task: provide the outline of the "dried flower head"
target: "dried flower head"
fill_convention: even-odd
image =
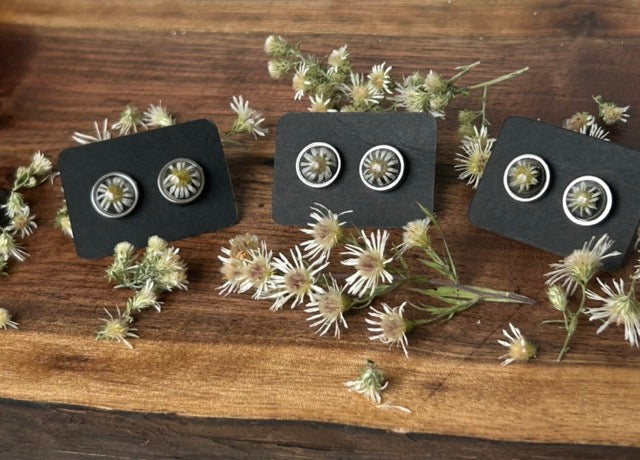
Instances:
[[[328,75],[332,75],[336,73],[350,70],[350,63],[348,59],[349,54],[347,50],[347,45],[344,45],[339,48],[333,50],[330,54],[327,59],[327,63],[329,67],[327,71]]]
[[[403,228],[403,241],[397,248],[400,253],[403,253],[410,249],[416,248],[417,249],[429,249],[431,246],[431,239],[429,233],[431,222],[429,218],[425,218],[408,222]]]
[[[18,329],[18,323],[14,321],[12,321],[12,316],[7,309],[3,308],[0,307],[0,329],[5,329],[5,330],[9,327],[16,329]]]
[[[28,168],[31,175],[40,177],[49,175],[53,168],[51,161],[42,153],[38,151],[33,154],[31,162]]]
[[[102,209],[108,211],[112,209],[118,213],[122,213],[125,208],[129,208],[133,203],[135,198],[134,194],[135,192],[130,183],[120,176],[112,175],[99,184],[97,189],[96,196],[97,201]]]
[[[249,105],[249,101],[245,101],[242,95],[238,96],[233,96],[230,106],[236,116],[235,120],[230,132],[232,134],[251,133],[255,138],[265,136],[268,130],[262,126],[264,119],[261,113],[253,109]]]
[[[609,132],[604,130],[603,128],[599,126],[595,123],[592,123],[591,125],[581,127],[578,132],[585,134],[591,137],[602,140],[606,141],[610,141],[609,137]]]
[[[296,68],[294,76],[292,78],[292,85],[294,92],[294,100],[301,100],[304,95],[310,90],[311,86],[311,82],[308,78],[307,74],[309,70],[308,64],[302,61]]]
[[[81,145],[85,145],[91,143],[98,142],[111,139],[112,135],[109,129],[109,123],[107,118],[103,119],[102,129],[99,125],[97,121],[93,123],[95,135],[87,134],[82,133],[77,131],[73,133],[72,138],[75,142]]]
[[[595,119],[592,115],[587,112],[577,112],[569,118],[565,120],[563,125],[565,129],[567,129],[578,132],[582,129],[591,125],[594,123]]]
[[[572,186],[567,195],[566,201],[568,207],[572,213],[577,213],[580,217],[585,218],[589,217],[600,208],[600,202],[602,198],[603,192],[602,188],[596,183],[589,181],[581,181]]]
[[[162,302],[158,301],[158,297],[154,283],[151,279],[147,279],[143,287],[135,293],[135,295],[128,300],[125,312],[125,316],[129,316],[133,313],[137,313],[145,309],[153,307],[159,312],[161,311]]]
[[[240,288],[244,282],[245,269],[246,261],[229,257],[218,256],[218,257],[223,263],[220,269],[220,271],[225,282],[217,288],[220,295],[227,295],[231,293],[235,293],[240,292]]]
[[[281,59],[273,59],[268,62],[267,67],[269,75],[273,79],[279,79],[283,77],[286,73],[290,71],[291,67],[291,63],[287,60]]]
[[[588,308],[585,313],[590,317],[590,321],[603,320],[605,321],[597,330],[598,334],[605,330],[610,324],[614,323],[617,325],[624,324],[625,330],[625,340],[629,341],[631,346],[639,347],[640,325],[640,303],[636,297],[633,287],[629,291],[625,291],[624,282],[621,278],[619,281],[613,280],[613,288],[598,279],[598,282],[605,295],[600,295],[588,289],[587,296],[590,299],[602,302],[602,306],[594,308]]]
[[[535,186],[539,183],[540,169],[538,165],[527,159],[523,159],[516,162],[510,169],[508,173],[509,186],[513,189],[517,190],[517,193],[529,192],[530,188]]]
[[[483,126],[479,131],[474,125],[474,136],[465,136],[461,143],[462,153],[456,153],[455,161],[458,163],[453,168],[460,172],[459,179],[464,180],[475,189],[478,185],[491,154],[491,150],[496,139],[488,137],[487,127]]]
[[[332,102],[330,98],[324,98],[323,94],[318,94],[313,96],[309,96],[310,104],[308,111],[313,112],[319,113],[336,112],[336,109],[331,108]]]
[[[586,286],[591,279],[600,269],[604,259],[620,255],[619,251],[608,252],[612,247],[614,242],[609,238],[608,234],[604,234],[596,241],[595,236],[591,238],[589,242],[585,242],[582,248],[574,251],[558,263],[554,263],[550,265],[553,270],[544,275],[548,277],[546,285],[561,284],[569,295],[574,293],[578,285]]]
[[[599,114],[605,124],[610,125],[620,122],[626,122],[629,117],[628,110],[630,106],[621,107],[612,102],[605,102],[600,95],[593,98],[597,105]]]
[[[350,308],[350,299],[343,293],[346,287],[340,287],[335,279],[329,275],[329,277],[324,277],[326,288],[321,287],[318,293],[312,293],[311,300],[306,306],[305,312],[312,315],[306,320],[311,322],[310,327],[316,328],[316,333],[320,335],[325,335],[334,326],[334,336],[340,338],[340,328],[341,324],[346,330],[348,326],[343,314]]]
[[[557,284],[553,284],[547,288],[547,296],[552,307],[557,310],[562,312],[567,310],[568,300],[567,294],[561,286]]]
[[[343,84],[340,88],[341,90],[348,99],[352,108],[356,111],[364,111],[373,106],[378,105],[384,96],[369,82],[365,82],[364,76],[361,74],[352,72],[350,75],[350,84]]]
[[[162,183],[166,188],[165,190],[171,198],[182,200],[196,195],[201,186],[203,180],[202,171],[194,162],[178,160],[169,165],[168,169]]]
[[[105,309],[108,317],[101,320],[105,323],[98,329],[96,336],[96,340],[101,341],[116,342],[124,344],[131,349],[133,348],[129,341],[126,339],[133,338],[140,338],[134,333],[137,329],[130,326],[133,319],[130,316],[122,315],[118,307],[117,312],[117,317],[114,317],[109,311]]]
[[[391,88],[392,82],[390,75],[390,72],[393,66],[386,66],[386,62],[373,66],[370,72],[367,77],[371,86],[380,94],[385,93],[391,94],[392,92]]]
[[[118,121],[112,125],[112,129],[119,130],[119,135],[127,135],[131,133],[137,133],[137,128],[145,126],[141,115],[137,107],[128,104],[121,113]]]
[[[142,121],[147,128],[157,128],[171,126],[176,123],[175,117],[170,114],[165,106],[162,105],[162,100],[157,104],[159,105],[150,104],[143,114]]]
[[[312,301],[312,293],[321,293],[321,289],[316,283],[317,274],[329,264],[318,259],[310,263],[304,259],[298,245],[294,249],[290,250],[291,260],[281,253],[279,256],[274,258],[273,267],[277,273],[271,278],[274,286],[272,292],[265,297],[275,299],[270,309],[274,311],[280,310],[289,300],[293,300],[291,308],[303,302],[305,297]]]
[[[381,392],[387,388],[388,382],[384,382],[384,375],[381,369],[377,367],[373,361],[367,359],[365,361],[365,365],[361,370],[359,377],[356,380],[344,382],[349,390],[361,394],[368,400],[373,403],[377,404],[381,404]]]
[[[315,202],[315,207],[311,207],[311,212],[310,216],[314,221],[307,224],[310,228],[301,229],[302,232],[312,237],[312,239],[306,241],[301,244],[305,251],[305,257],[312,259],[317,257],[321,260],[328,260],[332,249],[338,245],[342,240],[344,235],[342,227],[347,223],[340,220],[340,216],[353,212],[350,210],[337,214],[320,204]]]
[[[30,214],[30,207],[26,204],[20,212],[14,215],[6,229],[9,232],[15,235],[19,235],[20,238],[23,239],[31,235],[37,227],[35,220],[35,216]]]
[[[242,273],[240,276],[241,283],[238,287],[238,292],[245,292],[250,289],[256,289],[252,297],[256,299],[261,299],[276,287],[272,279],[274,272],[272,261],[272,251],[268,249],[265,241],[262,241],[259,249],[251,250],[249,259],[243,264]]]
[[[14,191],[12,191],[9,196],[7,202],[0,207],[0,209],[4,209],[6,214],[10,219],[23,212],[24,208],[27,206],[21,193]]]
[[[411,322],[405,319],[403,315],[407,302],[403,302],[400,306],[391,308],[385,303],[381,303],[384,311],[380,311],[370,306],[369,316],[372,318],[367,318],[366,322],[374,327],[368,327],[368,330],[373,333],[369,340],[379,340],[385,344],[401,346],[406,357],[408,357],[408,349],[407,351],[408,340],[406,334],[412,327]]]
[[[248,260],[251,251],[258,250],[262,244],[259,239],[255,234],[249,233],[244,233],[229,240],[230,248],[221,248],[221,252],[227,256],[228,258],[240,260]]]
[[[282,36],[276,35],[269,35],[265,41],[264,48],[265,53],[269,56],[274,57],[285,57],[289,52],[290,46]]]
[[[20,261],[24,261],[29,254],[23,249],[21,245],[17,243],[11,233],[5,229],[3,229],[0,234],[0,259],[8,260],[10,258],[14,258]]]
[[[378,229],[374,235],[373,231],[368,238],[364,231],[360,231],[360,238],[364,245],[363,247],[353,244],[349,244],[345,245],[346,251],[341,254],[352,257],[342,261],[343,265],[355,267],[356,272],[347,278],[346,283],[349,287],[349,294],[358,296],[362,296],[368,293],[372,295],[380,282],[392,283],[394,277],[386,270],[386,266],[394,259],[385,257],[385,247],[390,234],[386,230],[382,232]]]
[[[58,210],[55,217],[54,222],[55,227],[59,229],[64,235],[70,238],[73,238],[73,233],[69,216],[67,207],[64,206]]]
[[[509,349],[507,350],[509,351],[498,359],[503,359],[502,365],[508,365],[514,362],[525,362],[536,356],[537,350],[537,346],[522,335],[521,331],[510,322],[509,325],[512,335],[510,335],[508,331],[503,329],[503,334],[509,341],[498,340],[499,344]]]

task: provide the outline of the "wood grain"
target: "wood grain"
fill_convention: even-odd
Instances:
[[[360,3],[319,1],[310,3],[279,2],[113,1],[88,6],[87,2],[54,0],[44,2],[7,0],[0,13],[0,188],[9,186],[14,169],[39,148],[55,159],[75,130],[90,130],[93,119],[116,116],[126,102],[143,106],[161,99],[184,120],[210,116],[223,129],[233,121],[228,106],[232,94],[242,94],[264,113],[272,133],[266,140],[226,148],[241,216],[240,222],[229,230],[176,242],[189,266],[190,291],[166,296],[164,312],[143,314],[138,324],[141,336],[133,350],[92,340],[102,309],[124,304],[126,293],[113,291],[103,276],[109,260],[85,261],[75,256],[72,244],[51,226],[63,196],[58,187],[47,184],[27,194],[40,226],[26,244],[31,256],[27,263],[12,265],[10,278],[0,280],[0,305],[14,311],[22,329],[0,333],[0,398],[223,419],[318,422],[318,432],[329,433],[336,428],[328,423],[390,430],[513,441],[640,446],[639,353],[624,342],[622,329],[613,327],[596,337],[594,324],[582,321],[565,363],[554,362],[563,332],[540,322],[555,316],[544,300],[543,275],[556,257],[471,227],[465,214],[474,193],[454,178],[453,157],[458,144],[453,115],[439,125],[436,205],[464,282],[515,290],[538,300],[536,307],[483,304],[448,323],[415,330],[410,336],[410,358],[368,340],[362,312],[349,317],[349,329],[340,340],[315,337],[302,310],[268,312],[269,303],[252,301],[245,296],[218,297],[214,288],[222,283],[216,258],[225,242],[238,232],[255,231],[279,251],[303,240],[299,230],[277,226],[271,220],[271,180],[276,121],[283,112],[306,110],[294,100],[287,81],[269,80],[261,45],[267,33],[275,32],[302,43],[305,50],[322,54],[346,42],[359,70],[386,59],[397,76],[431,68],[446,74],[459,64],[483,60],[468,81],[480,81],[529,64],[530,72],[491,91],[489,109],[494,131],[508,115],[519,114],[558,124],[575,111],[592,109],[591,95],[600,94],[620,103],[639,106],[640,38],[637,27],[640,9],[635,2],[472,1],[389,2]],[[387,400],[411,408],[411,415],[378,410],[361,398],[346,391],[341,383],[354,377],[363,358],[372,358],[385,369],[390,380]],[[497,338],[511,320],[540,345],[539,358],[526,366],[499,367]],[[634,119],[614,131],[616,141],[631,147],[640,146],[640,131]],[[328,446],[308,431],[306,446]],[[198,427],[198,419],[178,418],[174,423]],[[387,298],[393,305],[408,297],[406,292]],[[7,430],[12,418],[0,419],[0,429]],[[93,420],[111,420],[108,411]],[[466,104],[455,100],[453,110]]]

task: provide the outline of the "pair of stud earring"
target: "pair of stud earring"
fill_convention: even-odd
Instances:
[[[124,172],[110,172],[99,178],[92,187],[91,194],[91,202],[94,209],[101,215],[108,218],[121,218],[131,213],[135,208],[139,199],[139,187],[133,178]],[[205,181],[204,172],[198,163],[190,159],[184,158],[177,158],[165,164],[158,175],[157,184],[162,197],[171,203],[182,205],[194,201],[203,192]]]
[[[330,144],[323,142],[313,142],[302,149],[296,158],[296,172],[300,181],[311,188],[324,188],[336,181],[342,171],[342,162],[340,153]],[[396,187],[404,177],[405,165],[403,156],[397,149],[389,145],[382,144],[372,147],[362,157],[359,164],[359,172],[361,181],[369,188],[376,191],[387,191]]]
[[[595,225],[605,220],[611,211],[613,203],[612,193],[608,184],[600,178],[592,175],[584,175],[573,180],[564,189],[562,203],[564,214],[572,222],[581,226],[590,226]],[[504,188],[512,199],[522,202],[531,202],[539,199],[545,194],[550,185],[551,175],[549,166],[541,157],[531,154],[523,154],[513,159],[506,167],[503,178]]]

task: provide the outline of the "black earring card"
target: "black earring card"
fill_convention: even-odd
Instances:
[[[272,203],[273,220],[280,225],[305,226],[309,220],[310,207],[318,202],[335,212],[350,210],[355,212],[344,215],[344,220],[360,227],[401,227],[409,221],[424,217],[416,203],[420,203],[429,209],[433,209],[437,131],[435,119],[427,113],[290,113],[280,117],[277,132]],[[359,166],[362,157],[368,150],[377,145],[388,145],[398,150],[404,158],[405,168],[403,179],[394,189],[386,191],[376,191],[367,187],[360,179]],[[335,181],[325,188],[314,188],[304,184],[299,178],[296,171],[296,159],[304,147],[315,142],[323,142],[335,147],[341,158],[341,172]]]
[[[566,256],[592,238],[607,234],[616,242],[611,250],[618,250],[623,255],[603,260],[604,270],[611,271],[618,269],[624,262],[635,237],[640,214],[640,152],[582,134],[521,117],[511,117],[504,123],[469,210],[469,219],[473,225],[561,256]],[[563,194],[565,189],[573,180],[586,175],[596,176],[605,181],[611,189],[613,205],[610,214],[601,222],[592,226],[581,226],[570,221],[563,211]],[[532,202],[519,202],[510,197],[503,184],[504,171],[512,159],[523,154],[534,154],[546,161],[549,167],[551,178],[549,188],[541,198]]]
[[[127,241],[137,247],[144,247],[149,236],[156,235],[171,241],[221,229],[235,224],[238,216],[231,182],[218,131],[215,125],[208,120],[203,119],[67,149],[61,153],[58,162],[73,232],[77,255],[86,258],[98,258],[112,254],[114,245],[122,241]],[[137,205],[131,213],[121,218],[109,218],[101,216],[93,207],[91,200],[91,191],[94,184],[100,177],[111,172],[121,172],[129,175],[136,181],[140,195]],[[192,159],[202,167],[205,179],[204,190],[195,201],[183,205],[172,203],[163,197],[158,187],[158,175],[165,164],[178,158]]]
[[[11,193],[7,190],[0,188],[0,206],[2,206],[6,204],[9,198],[10,194]],[[4,208],[0,208],[0,226],[3,226],[8,224],[10,219]]]

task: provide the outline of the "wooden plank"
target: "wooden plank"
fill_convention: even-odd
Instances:
[[[219,297],[213,289],[221,283],[216,256],[233,234],[255,230],[278,251],[304,240],[299,230],[275,226],[270,219],[274,137],[226,149],[242,220],[233,229],[177,242],[190,268],[190,291],[167,296],[164,312],[143,314],[135,351],[92,340],[102,309],[124,304],[126,293],[113,291],[103,276],[108,260],[85,261],[75,257],[71,244],[51,226],[63,193],[50,184],[26,194],[41,226],[26,244],[32,258],[12,267],[11,278],[0,280],[0,305],[15,311],[22,330],[0,334],[0,349],[8,365],[0,366],[0,397],[144,412],[173,412],[186,416],[325,422],[392,430],[522,441],[640,446],[638,352],[623,342],[621,329],[613,327],[597,338],[594,324],[583,321],[566,363],[554,363],[562,332],[540,322],[555,315],[545,304],[542,275],[557,257],[470,227],[465,214],[473,193],[454,178],[453,155],[458,148],[454,115],[440,124],[435,204],[465,282],[516,290],[539,301],[538,307],[483,305],[448,323],[417,330],[410,335],[410,357],[368,341],[362,311],[349,318],[349,329],[340,340],[314,337],[301,310],[270,313],[267,302],[250,301],[246,296]],[[341,3],[313,2],[293,15],[291,4],[243,15],[243,2],[116,2],[88,8],[74,1],[7,2],[0,13],[0,61],[0,95],[4,104],[0,124],[0,187],[8,187],[13,171],[37,148],[52,155],[71,144],[70,134],[107,115],[115,116],[125,103],[148,104],[161,99],[184,120],[210,116],[223,128],[232,122],[228,106],[232,94],[242,94],[264,113],[272,130],[282,112],[306,108],[293,100],[288,83],[269,80],[261,43],[272,30],[304,43],[305,50],[322,53],[347,42],[360,72],[383,59],[393,65],[396,76],[432,67],[446,74],[457,65],[480,59],[485,63],[469,79],[476,82],[529,64],[529,73],[490,92],[489,109],[495,128],[512,113],[559,123],[576,110],[591,109],[591,95],[600,93],[623,104],[639,105],[640,42],[635,25],[640,8],[629,2],[527,2],[461,2],[405,3],[404,10],[383,15],[368,6],[359,17]],[[388,400],[413,409],[411,415],[379,410],[342,388],[366,356],[379,362],[391,379]],[[498,367],[501,348],[495,343],[510,320],[540,344],[540,357],[528,366]],[[617,141],[628,146],[640,146],[640,133],[633,119],[615,132]],[[457,442],[481,452],[486,446],[457,439],[443,443],[451,449]],[[200,422],[179,418],[174,423],[192,428]],[[102,413],[90,423],[119,420]],[[402,301],[405,293],[388,297],[392,304]],[[371,23],[373,16],[386,18],[385,24]],[[10,426],[8,415],[0,429]]]

